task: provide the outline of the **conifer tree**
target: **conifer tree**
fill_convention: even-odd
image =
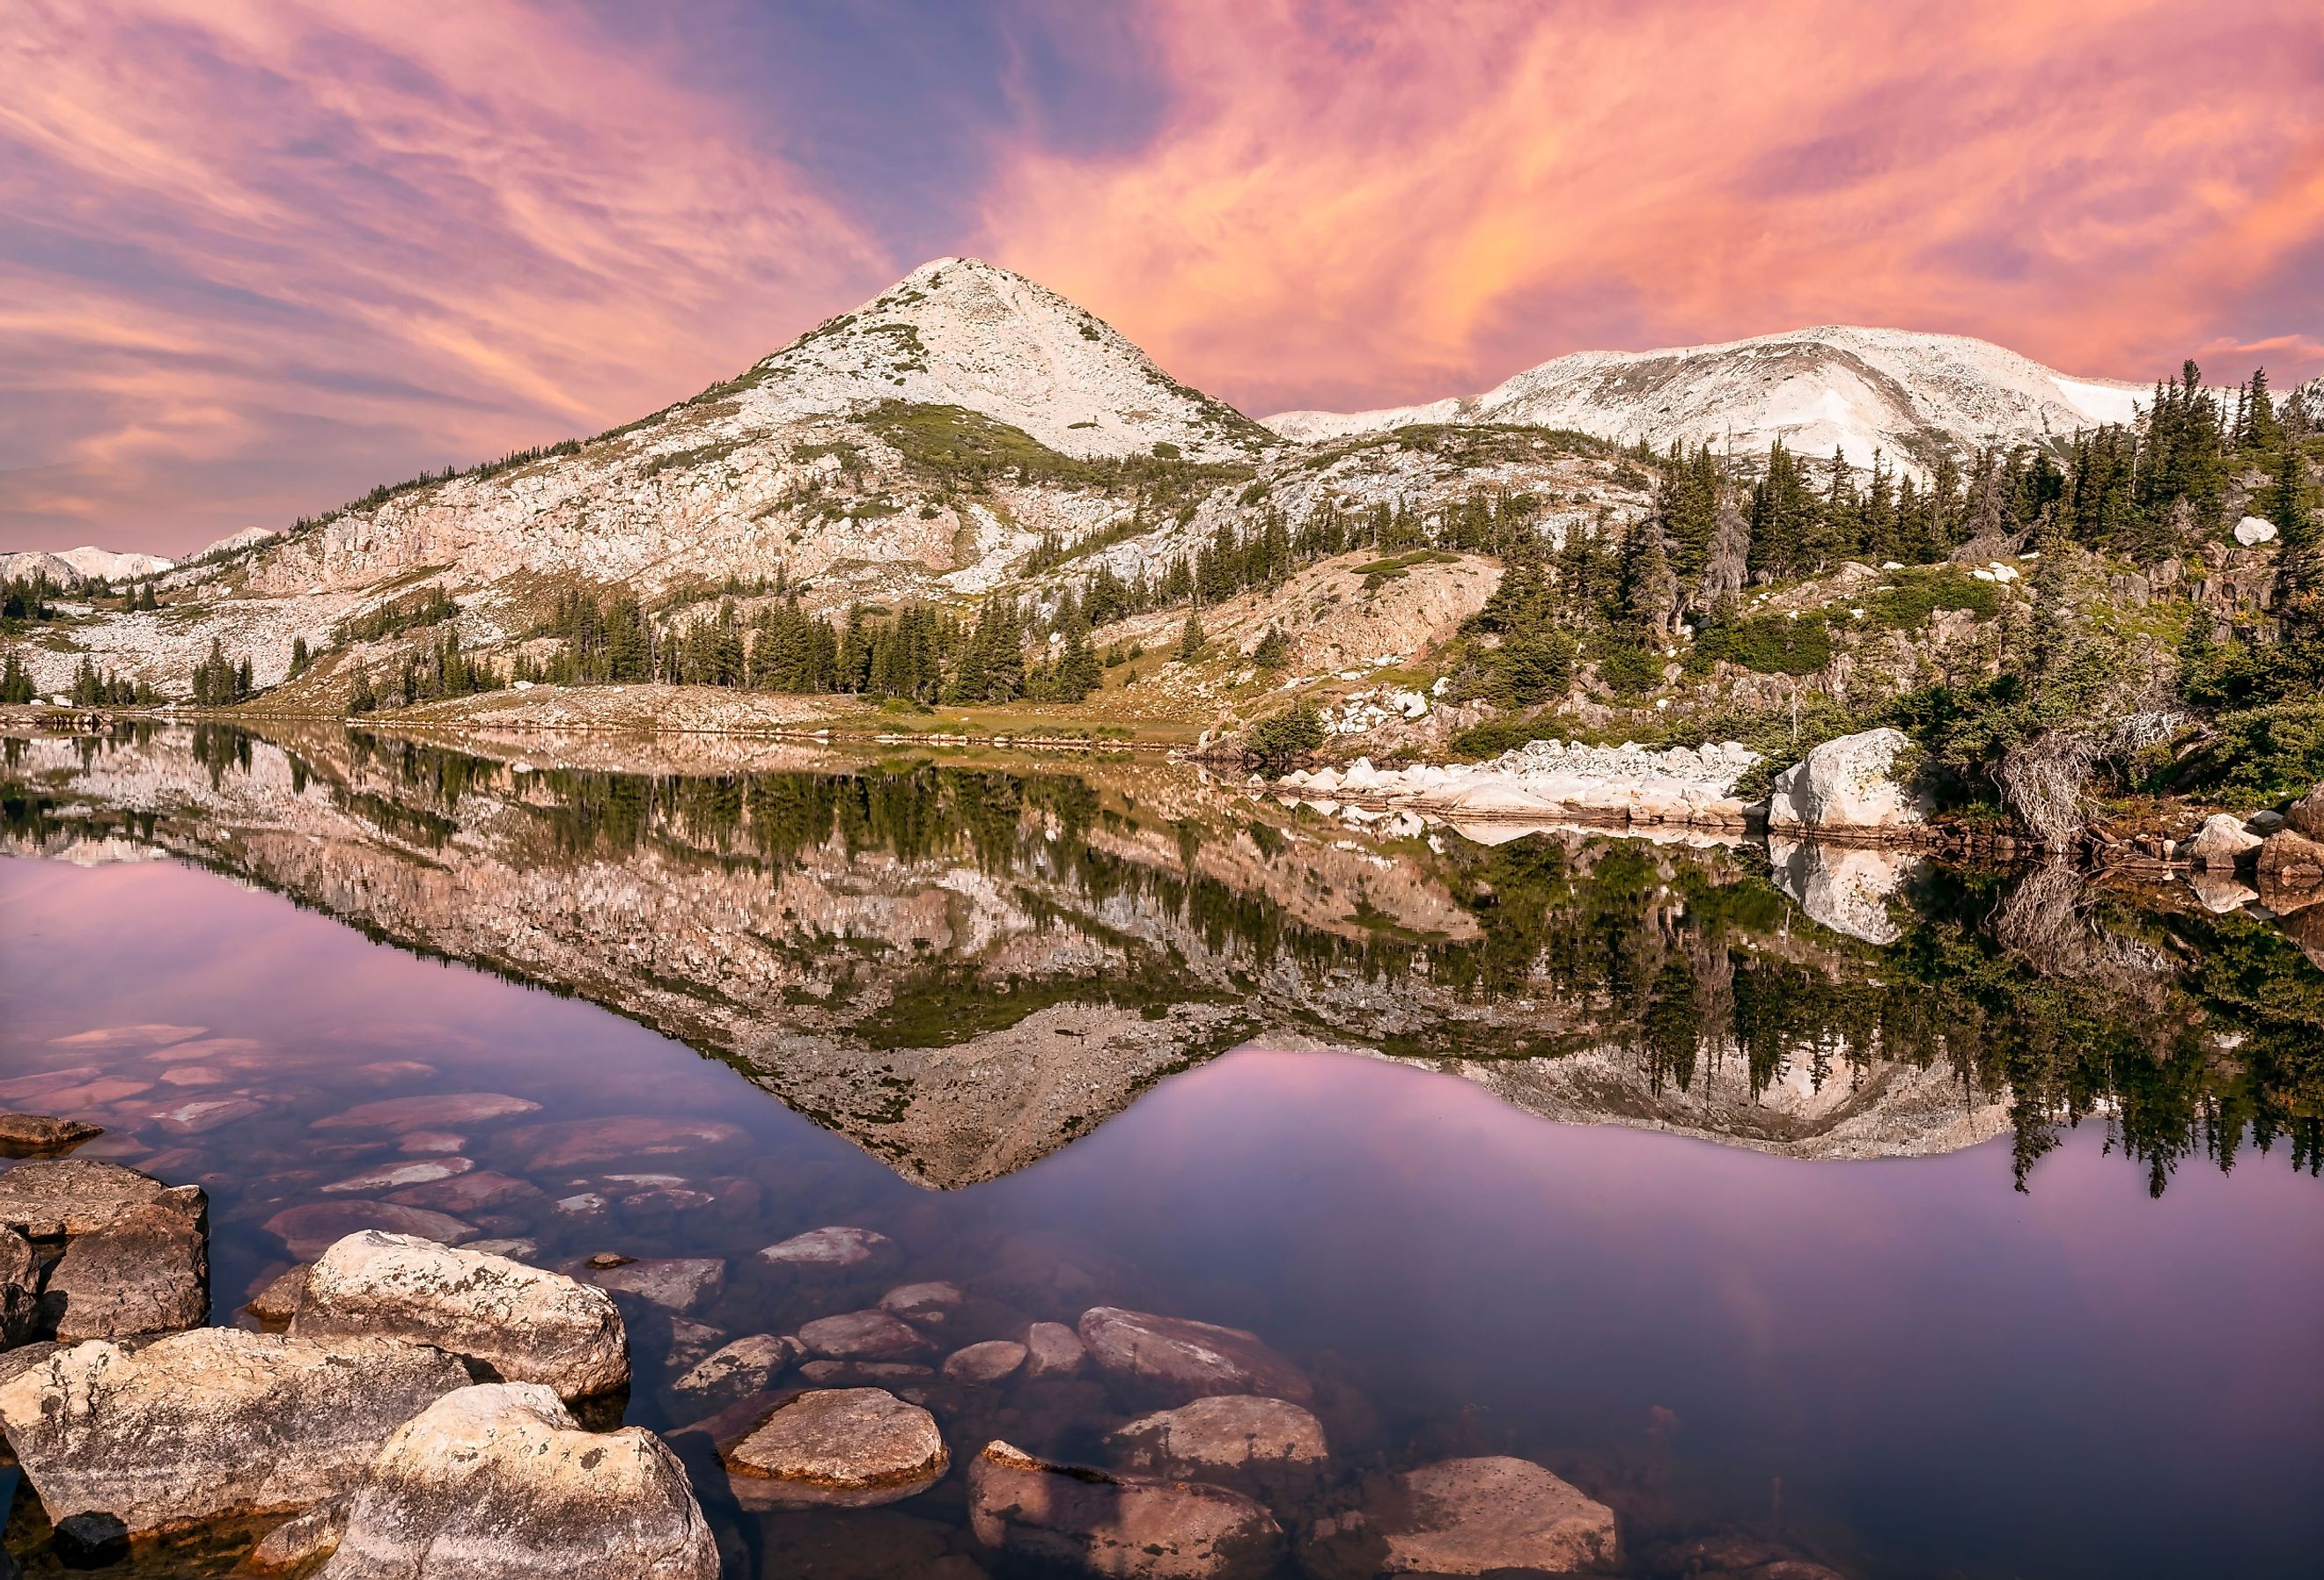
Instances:
[[[1191,608],[1182,629],[1175,657],[1181,662],[1192,662],[1202,655],[1208,643],[1197,605]]]

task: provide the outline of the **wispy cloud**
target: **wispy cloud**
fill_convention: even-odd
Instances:
[[[569,7],[346,5],[317,9],[263,0],[143,0],[110,5],[33,2],[0,42],[0,532],[42,542],[88,535],[181,548],[256,522],[275,524],[374,479],[362,467],[438,465],[623,419],[733,372],[835,305],[883,283],[895,264],[866,230],[715,102],[679,89],[653,52],[603,38]]]
[[[2201,345],[2253,344],[2324,319],[2312,265],[2324,245],[2324,134],[2308,108],[2324,96],[2324,13],[2293,0],[2246,0],[2203,8],[2149,3],[1866,5],[1806,0],[1748,6],[1674,4],[1176,0],[1150,13],[1148,46],[1176,92],[1173,114],[1140,148],[1090,157],[1029,143],[1005,164],[988,196],[982,226],[992,254],[1107,312],[1181,373],[1251,407],[1403,400],[1471,389],[1563,350],[1724,338],[1837,319],[1978,333],[2073,371],[2143,378]],[[2317,365],[2312,333],[2288,354],[2301,372]]]

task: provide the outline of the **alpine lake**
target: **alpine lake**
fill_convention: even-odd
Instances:
[[[608,1283],[624,1314],[632,1375],[619,1418],[683,1442],[723,1401],[677,1386],[710,1352],[941,1282],[957,1293],[880,1377],[940,1423],[953,1470],[927,1492],[879,1507],[752,1512],[696,1483],[730,1576],[1013,1575],[1030,1566],[975,1539],[961,1471],[988,1441],[1098,1466],[1141,1403],[1102,1370],[975,1381],[944,1368],[947,1353],[1113,1307],[1246,1329],[1305,1379],[1329,1457],[1264,1493],[1285,1536],[1277,1574],[1336,1575],[1310,1538],[1414,1466],[1478,1455],[1531,1460],[1615,1511],[1622,1574],[1947,1577],[2313,1576],[2324,1551],[2324,910],[2280,916],[2185,882],[2139,884],[2061,867],[1972,871],[1877,851],[1634,837],[1595,829],[1371,825],[1152,758],[961,753],[875,756],[761,739],[458,738],[124,725],[106,735],[10,736],[0,781],[0,1104],[103,1125],[78,1150],[208,1192],[210,1322],[257,1326],[244,1302],[350,1228],[412,1229]],[[763,1249],[832,1227],[881,1252],[847,1278],[805,1279]],[[119,1574],[228,1574],[249,1537],[128,1557]],[[20,1482],[6,1540],[28,1575],[60,1572],[44,1512]]]

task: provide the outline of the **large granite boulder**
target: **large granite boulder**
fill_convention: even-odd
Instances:
[[[2268,836],[2259,848],[2255,870],[2264,890],[2302,890],[2324,884],[2324,840],[2314,839],[2288,828]]]
[[[297,1511],[348,1491],[391,1433],[433,1400],[470,1381],[459,1361],[438,1350],[384,1339],[343,1338],[327,1346],[288,1336],[204,1326],[129,1348],[101,1339],[61,1348],[0,1386],[0,1426],[52,1520],[85,1514],[109,1514],[134,1537],[232,1516]]]
[[[2222,812],[2208,818],[2199,830],[2182,847],[2182,853],[2195,865],[2208,869],[2233,869],[2262,844],[2261,836],[2248,830],[2244,818]]]
[[[2293,831],[2314,840],[2324,841],[2324,784],[2319,784],[2284,813],[2286,825]]]
[[[1111,1378],[1136,1391],[1176,1402],[1224,1394],[1258,1394],[1305,1402],[1313,1399],[1312,1385],[1297,1368],[1248,1331],[1172,1317],[1102,1307],[1084,1311],[1078,1324],[1079,1338],[1093,1361]]]
[[[39,1313],[40,1266],[31,1243],[12,1229],[0,1228],[0,1351],[25,1343],[34,1332]]]
[[[209,1307],[206,1197],[198,1187],[181,1187],[165,1191],[153,1201],[125,1212],[104,1226],[72,1239],[48,1278],[42,1304],[42,1320],[63,1343],[182,1330],[203,1323]]]
[[[1922,801],[1894,778],[1898,760],[1911,745],[1902,732],[1885,727],[1825,742],[1774,780],[1767,814],[1770,829],[1806,832],[1876,832],[1907,829],[1922,824],[1926,810]]]
[[[1281,1529],[1265,1508],[1240,1492],[1205,1483],[1120,1475],[1091,1467],[1049,1462],[996,1439],[971,1462],[967,1476],[971,1528],[978,1542],[1018,1564],[1069,1568],[1128,1580],[1234,1580],[1266,1574],[1280,1553]]]
[[[1558,1575],[1610,1570],[1618,1556],[1613,1511],[1539,1465],[1507,1455],[1442,1461],[1386,1480],[1360,1511],[1318,1520],[1302,1551],[1303,1566],[1321,1580],[1349,1580],[1387,1574],[1476,1575],[1508,1569],[1540,1570]]]
[[[717,1452],[737,1503],[751,1511],[824,1506],[858,1508],[893,1502],[918,1494],[942,1480],[951,1457],[933,1415],[876,1387],[805,1391],[778,1404],[746,1431],[718,1443]]]
[[[638,1427],[604,1434],[581,1430],[553,1390],[535,1383],[477,1385],[446,1393],[390,1436],[353,1491],[335,1550],[318,1575],[327,1580],[572,1580],[584,1576],[620,1576],[622,1580],[717,1580],[717,1548],[681,1465],[661,1439]]]
[[[19,1158],[60,1151],[104,1133],[101,1126],[69,1118],[26,1113],[0,1113],[0,1157]]]
[[[1241,1472],[1308,1468],[1323,1465],[1329,1454],[1322,1424],[1308,1410],[1285,1400],[1250,1395],[1211,1397],[1133,1419],[1112,1434],[1108,1443],[1123,1468],[1175,1476],[1199,1477]]]
[[[364,1230],[337,1241],[309,1268],[291,1328],[293,1335],[335,1343],[348,1336],[378,1336],[431,1345],[487,1366],[502,1381],[546,1383],[571,1401],[622,1387],[629,1376],[624,1325],[611,1298],[603,1289],[500,1256],[451,1247],[413,1236]]]
[[[66,1158],[29,1160],[0,1175],[0,1224],[34,1240],[81,1235],[103,1227],[134,1209],[153,1203],[171,1188],[162,1181],[135,1169],[100,1160]]]

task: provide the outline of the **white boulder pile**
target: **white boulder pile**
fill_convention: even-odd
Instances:
[[[1343,770],[1296,771],[1277,782],[1278,790],[1297,800],[1404,809],[1454,820],[1516,819],[1742,827],[1749,808],[1734,787],[1760,755],[1735,742],[1654,751],[1630,743],[1610,748],[1543,739],[1526,744],[1487,762],[1466,765],[1418,765],[1399,770],[1382,770],[1362,758]]]

